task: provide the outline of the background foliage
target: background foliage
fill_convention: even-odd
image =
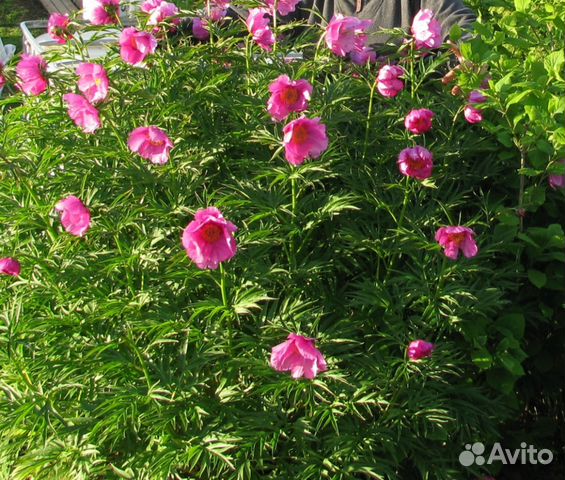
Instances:
[[[564,173],[556,161],[563,156],[563,22],[553,2],[478,4],[483,20],[463,53],[474,62],[491,66],[485,123],[471,127],[462,117],[465,98],[452,96],[440,80],[450,58],[448,52],[416,61],[408,70],[407,87],[397,99],[384,99],[373,91],[376,67],[358,68],[315,48],[321,31],[307,32],[269,56],[250,44],[242,23],[232,22],[207,43],[197,43],[183,30],[163,42],[145,70],[124,65],[115,49],[104,61],[112,85],[111,100],[100,108],[104,127],[94,135],[85,135],[69,120],[61,95],[76,88],[72,70],[54,73],[50,93],[34,99],[16,94],[0,101],[0,245],[2,256],[18,256],[24,268],[20,279],[0,278],[0,415],[0,473],[8,478],[250,479],[254,478],[347,479],[461,479],[488,473],[461,467],[456,458],[469,441],[528,441],[555,452],[554,472],[560,469],[558,420],[562,420],[564,238],[562,224],[563,193],[546,187],[549,173]],[[326,123],[331,146],[322,157],[297,168],[288,165],[281,150],[282,126],[272,123],[265,110],[269,83],[282,73],[311,80],[315,88],[308,115]],[[227,298],[221,296],[219,271],[200,271],[186,258],[179,235],[197,209],[216,205],[237,227],[238,255],[225,266]],[[312,381],[297,381],[268,367],[269,352],[292,331],[316,338],[330,369]],[[433,132],[416,140],[434,152],[435,168],[431,182],[404,181],[395,165],[398,152],[416,141],[404,130],[403,119],[412,107],[436,111]],[[159,168],[132,154],[124,144],[131,129],[150,123],[163,128],[175,142],[170,163]],[[433,237],[438,226],[469,225],[477,232],[480,254],[474,259],[445,260]],[[93,227],[82,240],[64,234],[52,207],[69,193],[81,197],[93,212]],[[419,337],[439,345],[432,358],[416,364],[405,359],[406,344]],[[470,68],[457,77],[464,94],[477,87],[482,79]],[[292,49],[305,51],[305,61],[287,63],[278,55]],[[411,58],[392,56],[408,65]]]

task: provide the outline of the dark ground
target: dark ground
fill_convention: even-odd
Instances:
[[[0,37],[4,44],[16,44],[18,51],[21,50],[21,31],[19,27],[19,23],[25,20],[44,19],[48,19],[48,14],[39,1],[40,0],[0,0]]]

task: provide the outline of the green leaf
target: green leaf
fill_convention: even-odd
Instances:
[[[563,68],[565,64],[565,54],[564,50],[558,50],[547,55],[544,60],[544,64],[547,71],[549,75],[559,80],[564,80],[563,75]]]
[[[546,274],[538,270],[533,269],[529,269],[528,272],[528,277],[531,283],[536,286],[536,287],[541,289],[545,286],[547,282],[547,278]]]
[[[492,388],[505,394],[508,394],[512,393],[516,379],[516,376],[512,375],[510,372],[503,368],[497,368],[487,371],[487,382]]]
[[[531,0],[514,0],[514,4],[517,11],[520,12],[525,12],[529,9],[531,2]]]
[[[517,377],[523,376],[525,373],[520,361],[513,356],[509,352],[505,352],[498,355],[498,358],[503,366],[512,374]]]
[[[497,320],[496,324],[496,328],[500,330],[503,329],[509,332],[511,332],[515,339],[520,339],[523,337],[525,329],[525,318],[523,314],[519,313],[512,313],[504,315]]]
[[[482,370],[486,370],[492,366],[493,360],[492,355],[486,349],[482,349],[473,353],[471,357],[473,362],[478,368]]]

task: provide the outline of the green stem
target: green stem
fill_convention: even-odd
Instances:
[[[226,273],[222,262],[219,264],[220,274],[220,285],[223,307],[228,308],[229,307],[227,290]]]
[[[291,204],[291,210],[293,219],[293,223],[294,222],[296,218],[297,198],[297,180],[295,176],[293,176],[295,175],[291,176],[291,197],[292,195]]]
[[[415,59],[414,50],[415,44],[413,40],[410,46],[410,77],[411,97],[412,101],[414,98],[415,92],[414,71],[414,63]]]
[[[373,106],[374,94],[377,83],[376,79],[372,85],[370,91],[370,96],[369,100],[368,111],[366,121],[366,125],[364,142],[362,159],[365,160],[368,146],[368,141],[372,111]]]
[[[317,59],[318,57],[321,44],[324,40],[325,39],[325,35],[321,35],[320,38],[317,43],[316,46],[313,65],[318,65]],[[310,80],[310,83],[313,84],[315,79],[316,69],[312,67],[312,72]]]
[[[250,68],[251,48],[250,36],[249,34],[246,38],[245,43],[245,51],[246,73],[247,95],[251,95],[250,76],[251,66]]]
[[[405,185],[405,193],[401,212],[397,222],[397,230],[399,230],[403,223],[408,203],[410,191],[409,184],[409,178],[407,175]],[[395,263],[401,258],[401,254],[396,255],[392,257],[387,269],[384,282],[386,283],[389,278]]]
[[[278,0],[275,0],[273,6],[273,34],[274,36],[273,53],[276,53],[277,43],[277,12]]]

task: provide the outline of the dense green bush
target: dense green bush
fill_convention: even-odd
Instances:
[[[242,23],[234,22],[216,33],[210,43],[198,43],[182,30],[162,42],[144,70],[122,62],[116,46],[104,60],[111,82],[110,100],[99,107],[103,127],[93,135],[83,134],[68,117],[61,95],[76,90],[76,77],[71,70],[58,70],[46,95],[26,98],[19,93],[1,101],[0,254],[19,258],[23,269],[20,278],[0,277],[0,389],[0,472],[8,478],[252,479],[328,478],[447,479],[474,478],[488,470],[462,467],[457,459],[466,442],[499,440],[502,423],[514,417],[542,389],[554,405],[558,396],[550,391],[558,355],[562,355],[556,325],[563,299],[564,234],[558,220],[563,193],[545,188],[548,173],[563,173],[554,162],[564,154],[559,125],[563,118],[560,69],[547,59],[541,66],[557,69],[544,88],[531,86],[531,98],[544,94],[554,107],[539,128],[515,90],[521,87],[508,76],[506,58],[515,57],[514,69],[528,67],[509,46],[490,37],[474,40],[462,51],[472,62],[491,64],[485,123],[471,126],[462,117],[465,99],[451,95],[442,82],[450,52],[416,59],[407,47],[387,60],[405,65],[407,88],[395,99],[384,99],[375,91],[376,66],[357,67],[316,46],[321,30],[309,31],[268,55],[252,44]],[[282,73],[312,81],[314,88],[307,117],[323,119],[331,144],[322,157],[293,168],[283,157],[282,125],[273,123],[266,112],[269,84]],[[196,211],[214,205],[237,227],[238,254],[220,270],[199,270],[187,257],[179,238]],[[269,367],[269,354],[291,331],[315,338],[330,367],[312,381],[294,379]],[[142,125],[158,125],[175,143],[169,164],[156,167],[128,150],[126,143],[130,131]],[[475,229],[480,255],[447,261],[433,236],[440,226],[462,224]],[[93,213],[93,226],[83,239],[64,233],[53,207],[68,194],[80,197]],[[434,176],[423,182],[402,177],[395,162],[400,151],[415,144],[425,145],[435,156]],[[410,109],[426,107],[436,112],[433,131],[420,138],[407,133],[402,122]],[[438,345],[432,357],[418,363],[407,361],[406,345],[419,337]],[[471,67],[458,76],[465,95],[483,79]],[[305,60],[288,63],[282,57],[291,50],[305,51]]]

